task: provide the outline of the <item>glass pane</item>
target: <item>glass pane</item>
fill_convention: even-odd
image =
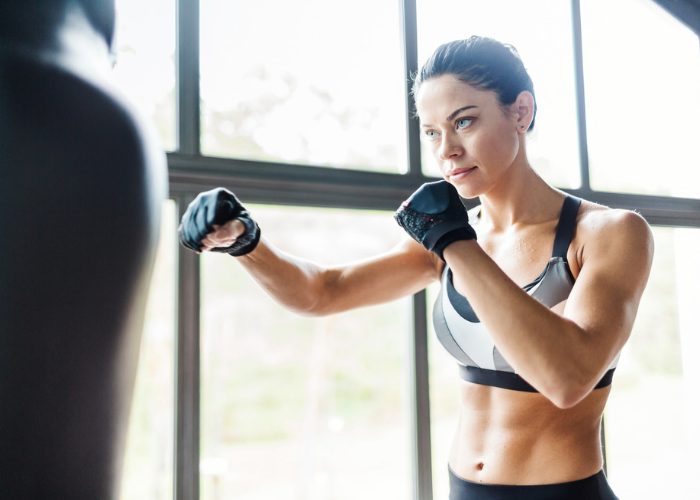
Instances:
[[[700,446],[700,393],[697,388],[700,384],[700,337],[697,299],[700,295],[700,267],[697,256],[700,245],[700,229],[654,228],[655,256],[649,284],[642,300],[632,336],[622,353],[605,415],[606,440],[609,480],[618,496],[640,500],[700,498],[700,485],[696,479],[698,467],[697,451]]]
[[[418,24],[418,45],[419,65],[423,63],[440,44],[474,35],[488,36],[516,47],[533,81],[538,108],[534,130],[528,133],[528,156],[533,167],[547,181],[559,187],[576,189],[580,184],[580,163],[574,75],[570,2],[555,0],[495,0],[491,1],[463,0],[417,0]],[[423,162],[425,175],[440,175],[432,157],[424,152]]]
[[[176,150],[175,88],[176,76],[174,55],[175,51],[175,0],[150,0],[146,2],[138,0],[116,0],[116,17],[117,21],[115,36],[116,62],[113,72],[115,83],[126,95],[144,117],[150,119],[157,131],[163,146],[167,150]]]
[[[297,1],[271,0],[248,2],[225,0],[201,0],[201,49],[202,151],[207,155],[399,173],[405,169],[404,81],[400,48],[398,5],[394,2],[322,0]]]
[[[430,396],[430,406],[432,461],[433,498],[436,500],[447,499],[449,494],[448,467],[449,451],[458,422],[460,394],[459,389],[459,376],[456,362],[447,352],[437,339],[432,320],[432,309],[440,290],[440,283],[435,283],[427,289],[428,319],[429,386]]]
[[[696,147],[700,134],[700,91],[700,46],[697,36],[650,0],[622,0],[615,2],[587,0],[581,2],[585,85],[591,180],[593,189],[621,192],[690,197],[700,197],[700,150]]]
[[[168,199],[163,206],[160,241],[147,306],[129,427],[121,488],[121,499],[126,500],[137,499],[170,500],[174,497],[172,491],[174,459],[173,451],[174,421],[174,344],[176,325],[175,301],[176,279],[176,216],[175,203]]]
[[[410,498],[412,480],[407,385],[407,358],[411,327],[411,299],[320,318],[304,317],[288,312],[266,295],[230,256],[219,254],[202,255],[202,415],[201,494],[203,500],[234,498],[240,500],[291,498],[303,500],[324,500]],[[402,236],[390,214],[346,210],[283,208],[255,206],[251,210],[267,237],[286,251],[323,264],[345,263],[389,250]]]

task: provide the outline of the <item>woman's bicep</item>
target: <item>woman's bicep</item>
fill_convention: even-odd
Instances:
[[[594,359],[610,362],[627,340],[632,328],[642,294],[648,280],[653,254],[653,241],[649,227],[642,217],[633,212],[616,210],[611,213],[585,244],[581,269],[563,312],[564,316],[576,323],[585,333],[591,349],[598,355]]]
[[[385,254],[347,265],[326,270],[323,279],[323,296],[318,305],[316,313],[322,315],[340,312],[355,308],[383,303],[416,293],[426,287],[439,276],[439,259],[412,240],[406,239]]]

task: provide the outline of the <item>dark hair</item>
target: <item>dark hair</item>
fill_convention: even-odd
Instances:
[[[412,93],[415,96],[421,84],[426,80],[444,75],[451,75],[468,84],[481,90],[490,90],[496,93],[502,106],[506,106],[513,103],[520,92],[527,90],[534,95],[534,86],[515,47],[487,37],[473,36],[464,40],[456,40],[439,46],[413,79]],[[532,130],[537,107],[535,102],[532,122],[528,130]]]

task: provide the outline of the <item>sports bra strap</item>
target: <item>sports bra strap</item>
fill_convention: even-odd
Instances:
[[[554,257],[561,257],[566,261],[567,252],[575,231],[577,214],[581,203],[581,199],[570,195],[566,195],[563,204],[559,220],[556,231],[552,255]]]

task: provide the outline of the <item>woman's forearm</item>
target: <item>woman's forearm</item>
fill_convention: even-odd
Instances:
[[[337,313],[362,307],[384,303],[413,294],[424,288],[438,276],[433,256],[411,240],[400,243],[388,252],[365,259],[338,266],[324,267],[284,253],[263,240],[254,251],[237,259],[266,291],[283,305],[299,313],[317,316]]]
[[[263,238],[259,243],[254,251],[237,259],[261,287],[270,295],[280,303],[291,310],[303,314],[313,315],[324,293],[324,277],[325,269],[311,262],[287,254],[271,245]]]
[[[444,255],[453,273],[455,288],[467,298],[480,320],[487,328],[499,350],[519,374],[558,405],[564,405],[587,385],[592,372],[597,370],[597,366],[588,365],[585,355],[587,338],[584,331],[572,321],[552,311],[519,288],[474,241],[459,241],[446,248]]]

